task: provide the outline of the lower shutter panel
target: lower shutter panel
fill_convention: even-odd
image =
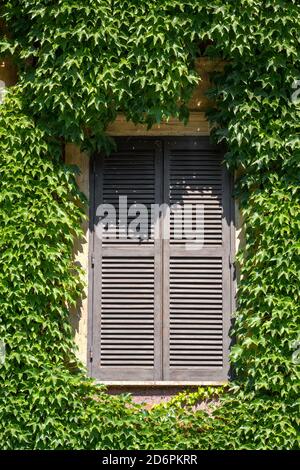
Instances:
[[[183,368],[208,369],[222,367],[223,360],[222,299],[222,259],[218,258],[213,259],[207,258],[175,258],[170,258],[170,367]]]
[[[143,368],[154,368],[154,260],[150,258],[110,258],[104,257],[102,271],[102,302],[100,348],[100,367],[109,367],[128,368],[132,367]]]

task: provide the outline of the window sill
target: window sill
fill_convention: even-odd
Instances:
[[[101,381],[97,380],[96,383],[108,386],[121,387],[126,386],[126,387],[130,386],[137,387],[141,386],[142,387],[162,387],[195,386],[197,387],[202,386],[223,386],[229,383],[226,381],[169,381]]]

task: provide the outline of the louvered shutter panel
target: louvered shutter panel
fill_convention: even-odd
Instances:
[[[151,204],[161,202],[161,187],[160,183],[162,154],[162,142],[129,139],[128,141],[117,141],[118,147],[117,151],[108,156],[104,155],[96,157],[94,212],[100,204],[110,204],[116,207],[116,223],[102,226],[106,229],[101,239],[95,234],[94,239],[94,255],[95,259],[93,305],[93,352],[92,375],[96,378],[107,381],[134,380],[156,380],[161,378],[161,255],[161,241],[159,235],[154,238],[154,233],[159,231],[159,220],[151,220]],[[144,204],[149,210],[148,224],[149,230],[146,237],[137,239],[119,237],[129,230],[131,222],[138,213],[129,217],[125,226],[121,219],[118,204],[120,196],[126,196],[128,207],[132,205],[138,209],[140,204]],[[96,216],[95,224],[100,224],[100,219]]]
[[[170,206],[175,205],[174,210],[164,216],[164,224],[168,226],[170,239],[164,241],[164,336],[163,341],[164,379],[173,381],[220,380],[226,379],[228,374],[228,335],[230,304],[230,276],[229,255],[230,251],[229,222],[229,179],[222,162],[222,155],[219,150],[211,145],[207,139],[176,139],[165,142],[164,161],[164,199]],[[198,244],[191,239],[195,229],[195,212],[196,203],[201,210],[203,224],[199,226]],[[180,210],[187,218],[180,217],[184,222],[184,230],[180,230],[176,216]]]
[[[101,239],[94,232],[93,245],[94,261],[92,303],[92,340],[93,358],[91,376],[104,381],[147,381],[160,380],[182,382],[220,381],[228,378],[229,331],[231,304],[230,243],[230,225],[231,221],[229,176],[222,162],[222,151],[209,143],[208,138],[181,138],[155,140],[128,138],[127,140],[117,139],[117,151],[109,156],[97,156],[95,160],[93,207],[95,225],[99,224],[101,217],[95,217],[97,207],[102,204],[110,204],[116,208],[116,223],[102,224],[105,229]],[[145,237],[135,238],[119,238],[123,233],[130,233],[131,223],[137,215],[133,212],[124,223],[118,205],[120,195],[127,197],[127,210],[129,206],[139,209],[139,204],[144,204],[149,212],[139,220],[147,222],[148,230]],[[166,205],[155,218],[151,218],[151,207],[153,203]],[[200,226],[197,218],[196,205],[200,210]],[[197,241],[191,239],[197,227]]]

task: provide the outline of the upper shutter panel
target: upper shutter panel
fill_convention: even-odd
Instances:
[[[154,223],[151,219],[151,204],[155,204],[156,192],[155,184],[156,170],[155,153],[148,142],[147,146],[139,147],[138,144],[133,145],[129,153],[128,148],[123,146],[119,151],[103,157],[102,177],[103,193],[103,203],[112,205],[116,210],[116,224],[110,224],[105,226],[103,241],[104,244],[131,245],[150,244],[154,244]],[[141,236],[136,238],[130,228],[131,223],[138,214],[141,204],[147,208],[149,214],[138,217],[141,224]],[[122,203],[131,208],[131,212],[127,215],[126,219],[121,217]]]
[[[222,171],[220,155],[210,149],[206,149],[192,148],[187,151],[182,148],[174,148],[170,154],[169,167],[169,185],[170,189],[169,196],[170,206],[174,208],[171,212],[170,217],[170,236],[171,244],[181,245],[186,243],[196,235],[199,240],[203,240],[205,245],[218,245],[222,244]],[[195,233],[196,207],[201,217],[202,210],[205,221],[203,230],[199,227],[198,233]]]
[[[164,380],[196,381],[209,380],[223,380],[227,378],[228,370],[228,321],[230,309],[229,222],[229,181],[227,173],[222,164],[222,155],[218,148],[211,145],[207,139],[174,139],[165,143],[165,200],[171,205],[171,210],[165,218],[165,224],[169,225],[170,241],[164,240],[165,287],[164,291],[167,298],[164,305],[165,331],[164,346]],[[200,217],[196,218],[198,212]]]
[[[160,237],[154,238],[154,231],[159,232],[159,220],[151,219],[151,204],[159,203],[161,198],[160,184],[161,146],[151,140],[118,141],[117,151],[110,155],[100,155],[96,157],[95,192],[95,212],[100,216],[95,218],[96,228],[102,219],[105,230],[100,238],[96,229],[94,237],[94,255],[95,259],[93,305],[94,312],[93,321],[93,353],[92,375],[98,379],[107,381],[158,380],[162,377],[161,364],[161,254]],[[106,219],[101,218],[104,212],[96,211],[100,204],[111,205],[116,211],[115,223],[104,224]],[[143,236],[132,238],[131,227],[136,216],[143,225]],[[121,214],[119,197],[126,198],[123,209],[126,213]],[[143,204],[147,210],[143,214]]]

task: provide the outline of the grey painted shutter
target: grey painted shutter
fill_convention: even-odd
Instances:
[[[210,144],[207,138],[152,139],[117,139],[118,150],[110,156],[97,156],[94,178],[94,213],[100,204],[112,204],[117,208],[119,196],[128,196],[128,204],[145,204],[149,211],[148,223],[149,231],[145,239],[120,239],[118,235],[126,232],[133,217],[129,217],[125,227],[119,220],[121,214],[117,211],[117,222],[108,226],[106,233],[101,240],[94,234],[93,306],[92,343],[93,351],[92,376],[101,380],[115,381],[160,380],[185,382],[226,379],[228,375],[229,325],[231,306],[230,246],[230,206],[229,177],[222,163],[222,152]],[[200,204],[204,224],[198,228],[198,244],[189,238],[195,229],[195,204]],[[158,219],[150,220],[151,204],[164,202],[174,210],[162,210]],[[178,228],[178,217],[179,213],[188,215],[182,230]],[[94,222],[99,223],[98,216]]]
[[[117,209],[116,223],[106,227],[107,231],[101,239],[95,234],[94,245],[95,267],[94,271],[93,328],[93,352],[92,375],[101,380],[156,380],[161,378],[161,243],[160,236],[154,237],[154,231],[159,231],[159,221],[148,218],[149,234],[145,239],[122,239],[117,237],[129,228],[134,217],[129,217],[125,227],[120,222],[120,213]],[[95,209],[101,204],[111,204],[118,208],[118,196],[127,196],[128,205],[144,204],[151,214],[151,204],[159,203],[161,199],[160,173],[162,142],[129,140],[118,141],[118,151],[108,156],[96,156],[95,187]],[[94,222],[99,223],[99,216]]]
[[[230,206],[229,181],[227,172],[222,164],[222,155],[219,150],[211,145],[207,139],[171,139],[165,142],[164,159],[164,199],[170,206],[175,205],[174,211],[165,214],[164,223],[169,229],[170,240],[164,240],[164,302],[163,375],[165,380],[187,381],[200,380],[224,380],[228,374],[228,338],[230,303],[230,268],[229,261],[230,247],[229,226]],[[200,225],[198,232],[198,243],[194,244],[191,231],[195,229],[195,207],[197,203],[204,226]],[[184,230],[178,230],[178,220],[175,215],[179,211],[185,211]]]

